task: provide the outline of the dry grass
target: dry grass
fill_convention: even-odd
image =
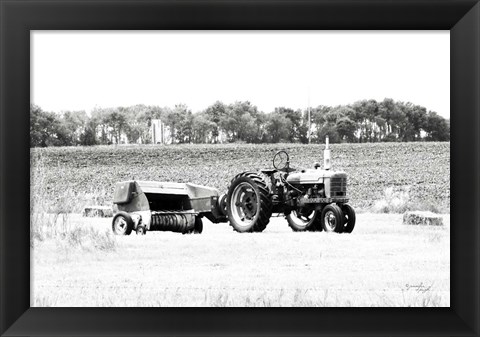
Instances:
[[[412,186],[408,185],[399,187],[390,186],[385,189],[382,196],[377,200],[375,202],[372,207],[361,211],[366,211],[378,213],[398,213],[402,214],[407,211],[430,211],[434,213],[449,213],[450,209],[450,205],[448,204],[447,200],[443,200],[443,204],[441,204],[436,200],[432,199],[427,196],[423,196],[422,198],[412,198],[410,193]]]
[[[204,233],[200,235],[183,235],[175,233],[150,232],[145,236],[116,237],[116,250],[75,249],[63,244],[68,241],[46,240],[35,247],[34,254],[33,306],[247,306],[251,307],[280,306],[356,306],[449,306],[449,217],[445,216],[446,226],[439,228],[401,225],[401,215],[375,214],[358,214],[358,226],[352,234],[294,233],[288,227],[284,219],[275,217],[264,233],[244,234],[233,233],[228,225],[205,223]],[[101,232],[110,228],[110,219],[71,217],[87,229],[92,227]]]
[[[80,248],[83,250],[95,249],[103,251],[116,249],[116,241],[112,234],[109,230],[100,231],[93,227],[85,228],[83,221],[79,221],[72,218],[72,212],[80,210],[91,201],[84,195],[80,196],[67,189],[63,194],[56,198],[55,203],[52,203],[50,195],[51,184],[47,183],[46,177],[47,169],[42,156],[38,154],[35,164],[31,168],[30,232],[31,236],[30,244],[32,248],[39,242],[46,240],[55,240],[59,246],[64,246],[70,249]]]

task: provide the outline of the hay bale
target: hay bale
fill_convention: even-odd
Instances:
[[[406,211],[403,216],[403,225],[416,225],[437,226],[443,226],[443,220],[442,216],[428,211]]]
[[[113,217],[113,211],[111,207],[107,206],[85,206],[83,210],[82,215],[85,217]]]

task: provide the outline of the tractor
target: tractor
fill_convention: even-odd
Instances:
[[[327,136],[324,154],[324,166],[322,170],[319,163],[315,163],[312,169],[297,170],[291,167],[288,153],[283,150],[276,153],[273,158],[273,168],[264,169],[259,172],[248,171],[238,174],[232,179],[227,193],[222,195],[215,188],[187,183],[144,181],[124,181],[116,184],[114,195],[114,215],[112,225],[114,233],[120,235],[127,235],[134,231],[138,234],[145,234],[147,230],[170,231],[184,233],[201,233],[203,228],[202,218],[205,217],[214,223],[229,222],[236,232],[261,232],[266,228],[273,214],[283,214],[293,231],[321,231],[343,233],[351,233],[355,226],[355,210],[348,204],[347,191],[347,176],[344,171],[331,171],[330,150]]]
[[[348,204],[347,191],[347,176],[344,171],[331,171],[330,150],[327,136],[324,154],[324,169],[320,169],[320,163],[315,163],[313,169],[304,169],[297,171],[291,167],[288,153],[282,150],[276,153],[273,158],[273,169],[261,169],[260,173],[254,172],[244,172],[237,175],[231,181],[226,198],[226,214],[231,226],[238,232],[260,232],[264,230],[269,222],[273,213],[284,214],[289,226],[295,231],[321,231],[342,233],[351,233],[355,225],[355,210]]]

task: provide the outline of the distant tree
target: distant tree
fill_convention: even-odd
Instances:
[[[194,143],[209,143],[212,139],[216,144],[218,141],[218,132],[218,125],[209,119],[209,115],[205,112],[201,112],[199,113],[193,114],[192,128],[193,140]],[[216,136],[212,135],[216,134]]]
[[[214,142],[217,143],[219,142],[219,138],[222,122],[226,118],[227,114],[227,106],[220,101],[216,101],[213,105],[209,106],[205,111],[206,118],[213,123],[211,133],[212,131],[212,137]]]
[[[193,124],[194,118],[191,110],[186,109],[185,111],[184,109],[180,122],[178,126],[177,139],[179,143],[191,143],[193,140]]]
[[[91,114],[90,124],[93,128],[96,136],[97,143],[101,145],[105,145],[113,143],[109,136],[109,130],[110,128],[109,123],[109,119],[108,117],[110,109],[95,107]]]
[[[165,117],[164,119],[166,124],[169,126],[172,143],[181,143],[185,142],[185,135],[184,131],[186,131],[188,123],[186,120],[188,112],[188,107],[184,104],[178,104],[172,109],[165,109]]]
[[[379,104],[375,100],[372,99],[368,100],[364,100],[358,101],[354,103],[350,106],[354,111],[353,115],[349,117],[357,124],[357,128],[358,140],[360,142],[370,142],[375,140],[375,132],[377,128],[375,121],[379,114]]]
[[[373,142],[377,142],[384,138],[386,134],[386,128],[387,130],[386,121],[383,117],[379,116],[376,116],[373,121],[372,128],[373,135],[372,136],[372,140]]]
[[[287,142],[294,142],[305,141],[307,137],[306,133],[308,128],[303,124],[305,124],[303,119],[301,110],[294,110],[290,108],[280,107],[274,109],[273,114],[280,115],[284,116],[284,117],[289,119],[292,123],[289,123],[290,127],[288,131],[288,137]]]
[[[450,130],[449,121],[440,116],[435,112],[429,111],[426,117],[425,131],[427,134],[426,139],[433,141],[450,141]]]
[[[244,141],[250,143],[258,143],[261,138],[261,131],[259,128],[260,124],[258,123],[258,119],[248,113],[243,113],[240,117],[238,121],[240,127],[237,134],[239,140]]]
[[[326,117],[328,113],[332,110],[332,107],[320,105],[321,106],[315,107],[317,108],[312,109],[311,114],[312,122],[315,126],[319,126],[323,125],[326,121]]]
[[[231,142],[236,140],[237,130],[238,128],[237,121],[232,115],[228,113],[228,114],[222,117],[220,121],[220,126],[221,130],[225,133],[227,140],[227,141]]]
[[[123,129],[123,131],[126,136],[129,143],[135,143],[141,140],[143,144],[145,139],[143,139],[145,132],[149,132],[149,127],[146,115],[150,114],[150,109],[146,106],[142,104],[138,105],[130,106],[124,108],[124,114],[126,119],[126,123]],[[151,114],[149,117],[150,124],[151,122]]]
[[[80,145],[82,136],[85,132],[89,118],[85,111],[64,111],[60,120],[62,132],[64,136],[64,145]]]
[[[407,118],[406,122],[404,122],[404,131],[402,141],[413,141],[420,140],[421,136],[421,131],[425,129],[426,123],[426,108],[410,103],[406,103],[404,112]]]
[[[420,140],[422,131],[424,131],[427,126],[427,110],[424,106],[414,105],[414,113],[412,114],[411,123],[414,125],[415,133],[416,131],[415,140]]]
[[[355,132],[357,127],[355,123],[350,118],[345,116],[346,117],[342,117],[337,120],[335,125],[335,129],[338,134],[339,140],[342,141],[351,142],[355,142]]]
[[[123,107],[117,107],[119,108],[110,109],[106,117],[107,118],[106,123],[110,126],[110,130],[111,138],[114,143],[119,144],[120,142],[122,133],[126,130],[128,124],[127,121],[127,109]]]
[[[268,118],[268,114],[267,114],[263,112],[259,112],[256,117],[255,121],[256,135],[256,141],[254,141],[260,143],[267,142],[268,142],[268,133],[267,128]]]
[[[342,140],[338,132],[335,124],[330,123],[326,123],[321,127],[319,128],[317,132],[318,140],[319,142],[323,142],[327,135],[329,138],[329,142],[334,143],[338,143]]]
[[[226,113],[220,121],[221,128],[225,131],[229,142],[233,142],[237,141],[254,142],[259,141],[261,131],[256,123],[259,119],[261,115],[256,106],[247,101],[236,101],[236,102],[227,106]]]
[[[95,126],[91,119],[90,121],[89,119],[86,126],[84,131],[80,136],[80,145],[87,146],[96,145],[97,143],[96,135],[95,130]]]
[[[56,146],[65,145],[63,139],[65,138],[65,134],[62,130],[60,119],[55,113],[43,111],[40,107],[32,104],[30,107],[30,147],[39,147]]]
[[[58,114],[43,111],[39,106],[31,105],[30,124],[31,146],[90,145],[119,143],[126,138],[129,143],[137,142],[150,143],[152,119],[160,119],[170,132],[171,143],[216,143],[220,141],[257,143],[262,142],[308,142],[308,110],[296,110],[286,107],[277,107],[273,112],[266,114],[248,101],[238,101],[227,105],[218,100],[204,110],[194,114],[185,104],[179,104],[172,107],[147,106],[142,104],[126,107],[104,108],[95,107],[89,117],[84,111],[68,111]],[[324,139],[327,134],[332,142],[360,142],[433,140],[444,141],[450,139],[450,126],[449,121],[421,106],[409,102],[395,101],[389,97],[380,102],[373,100],[361,100],[349,105],[341,105],[333,107],[320,105],[310,111],[311,129],[311,141],[324,143]]]
[[[268,141],[273,143],[286,142],[290,135],[289,131],[292,127],[292,121],[284,116],[282,115],[274,115],[270,114],[268,118],[267,124],[266,128],[268,137]]]
[[[30,147],[45,147],[48,139],[50,137],[49,126],[51,121],[48,120],[48,115],[40,107],[30,104]]]
[[[392,98],[386,98],[378,104],[379,110],[379,116],[383,119],[384,123],[384,131],[380,138],[383,141],[387,140],[390,141],[395,141],[398,137],[398,133],[399,117],[401,113],[396,103]]]

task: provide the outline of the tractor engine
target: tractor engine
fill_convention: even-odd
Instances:
[[[302,194],[302,199],[319,198],[334,198],[338,201],[338,198],[346,198],[347,194],[346,188],[347,184],[347,176],[345,172],[339,171],[333,171],[318,169],[307,169],[299,172],[290,174],[286,179],[286,182],[300,194]],[[304,193],[300,193],[301,190]]]
[[[346,196],[347,176],[345,172],[341,171],[331,171],[331,160],[328,135],[326,138],[326,147],[324,150],[324,169],[320,169],[320,164],[316,163],[314,165],[314,169],[304,169],[299,172],[296,172],[289,175],[286,180],[287,184],[294,188],[295,190],[304,192],[299,201],[316,200],[315,202],[322,202],[326,203],[337,202],[348,202]]]

